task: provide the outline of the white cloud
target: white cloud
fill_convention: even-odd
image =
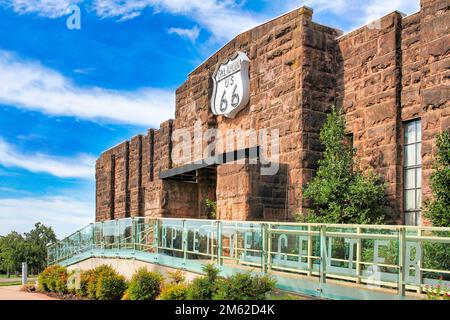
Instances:
[[[163,12],[175,15],[186,16],[197,22],[198,24],[211,32],[217,40],[222,41],[228,40],[240,33],[256,25],[263,20],[254,14],[242,10],[241,5],[232,0],[223,1],[213,0],[192,0],[188,1],[182,0],[94,0],[93,7],[97,15],[103,18],[112,18],[116,17],[123,21],[137,16],[145,9],[149,7],[154,9],[155,12]]]
[[[419,10],[419,0],[392,0],[388,1],[382,0],[372,0],[365,8],[364,13],[365,11],[364,19],[366,20],[362,22],[367,23],[377,19],[389,13],[397,10],[406,14],[410,14],[414,12]]]
[[[306,0],[302,1],[294,0],[288,0],[281,3],[276,3],[277,7],[282,7],[284,11],[288,11],[303,5],[311,7],[315,13],[330,13],[336,16],[340,17],[344,20],[348,21],[352,28],[358,26],[371,22],[382,17],[383,16],[396,10],[408,14],[414,13],[420,9],[419,0],[392,0],[388,1],[384,0],[367,0],[362,2],[361,0]],[[332,27],[341,28],[339,25],[332,25],[325,20],[321,22]]]
[[[96,15],[102,18],[117,18],[117,21],[122,22],[140,16],[145,9],[150,8],[156,13],[161,12],[188,17],[213,34],[215,40],[221,42],[229,40],[238,34],[275,16],[303,5],[311,6],[316,13],[323,12],[342,16],[354,26],[370,22],[386,14],[395,10],[401,11],[407,14],[413,13],[419,9],[419,0],[368,0],[363,3],[359,0],[307,0],[301,1],[295,0],[275,1],[267,12],[260,13],[243,9],[245,1],[229,0],[89,0],[0,0],[0,5],[10,7],[16,12],[20,14],[34,13],[43,16],[54,18],[67,14],[66,9],[70,4],[75,3],[85,5],[86,9],[94,11]]]
[[[20,59],[12,53],[0,50],[0,103],[25,109],[39,111],[50,115],[73,116],[84,119],[149,126],[158,126],[162,122],[173,116],[175,104],[175,94],[170,90],[145,88],[132,92],[117,91],[94,87],[79,87],[58,72],[43,66],[37,62]]]
[[[11,8],[11,9],[19,14],[28,14],[32,13],[51,18],[57,18],[63,16],[67,14],[67,8],[72,4],[76,4],[81,2],[84,0],[0,0],[0,5]]]
[[[62,178],[75,178],[94,179],[95,175],[95,158],[88,155],[79,155],[71,158],[51,156],[39,153],[31,154],[22,153],[18,151],[11,145],[6,142],[0,137],[0,165],[7,167],[12,167],[24,169],[31,172],[40,173],[45,173]]]
[[[198,26],[197,25],[192,28],[193,29],[174,28],[170,28],[168,31],[169,34],[176,34],[182,38],[184,38],[190,40],[193,44],[196,41],[200,33],[200,30]]]
[[[59,238],[66,236],[94,221],[95,209],[91,203],[79,201],[75,199],[63,196],[54,196],[52,197],[38,197],[10,198],[0,199],[0,235],[4,235],[12,231],[16,231],[21,233],[30,231],[36,222],[40,222],[47,226],[52,226]]]

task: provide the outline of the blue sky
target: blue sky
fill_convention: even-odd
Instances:
[[[97,0],[91,1],[73,0],[0,0],[0,236],[14,230],[21,232],[29,231],[37,220],[52,226],[60,238],[93,221],[95,213],[95,189],[94,170],[95,160],[102,151],[151,127],[158,127],[160,122],[174,115],[174,91],[194,68],[236,35],[258,24],[304,4],[314,8],[314,21],[348,31],[395,10],[410,14],[419,10],[419,0],[368,0],[363,3],[357,0],[288,0],[284,1],[252,0]],[[69,4],[77,4],[81,10],[81,30],[69,30],[66,26]]]

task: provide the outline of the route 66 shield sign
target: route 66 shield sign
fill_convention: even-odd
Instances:
[[[249,67],[250,61],[244,52],[237,52],[232,58],[225,62],[220,64],[212,76],[214,85],[211,103],[211,109],[214,115],[223,115],[229,118],[234,118],[239,111],[246,106],[249,100],[249,81]]]

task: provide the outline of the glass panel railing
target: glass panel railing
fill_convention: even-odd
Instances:
[[[85,259],[88,254],[104,256],[110,253],[114,256],[135,257],[138,251],[140,258],[150,261],[198,271],[200,265],[211,262],[237,270],[254,270],[274,272],[289,275],[300,274],[315,278],[322,283],[327,278],[371,286],[402,290],[420,291],[425,285],[450,284],[450,228],[415,227],[372,225],[345,225],[289,223],[155,218],[137,217],[93,223],[55,244],[48,247],[48,264],[71,262],[81,259]]]

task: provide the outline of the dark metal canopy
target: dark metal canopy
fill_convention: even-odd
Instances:
[[[159,171],[159,178],[165,180],[175,180],[196,183],[197,179],[196,180],[198,170],[215,170],[217,165],[224,164],[229,162],[233,162],[242,159],[259,159],[260,155],[260,150],[259,146],[255,147],[237,150],[230,152],[224,153],[214,156],[192,163],[173,168],[163,171]]]

